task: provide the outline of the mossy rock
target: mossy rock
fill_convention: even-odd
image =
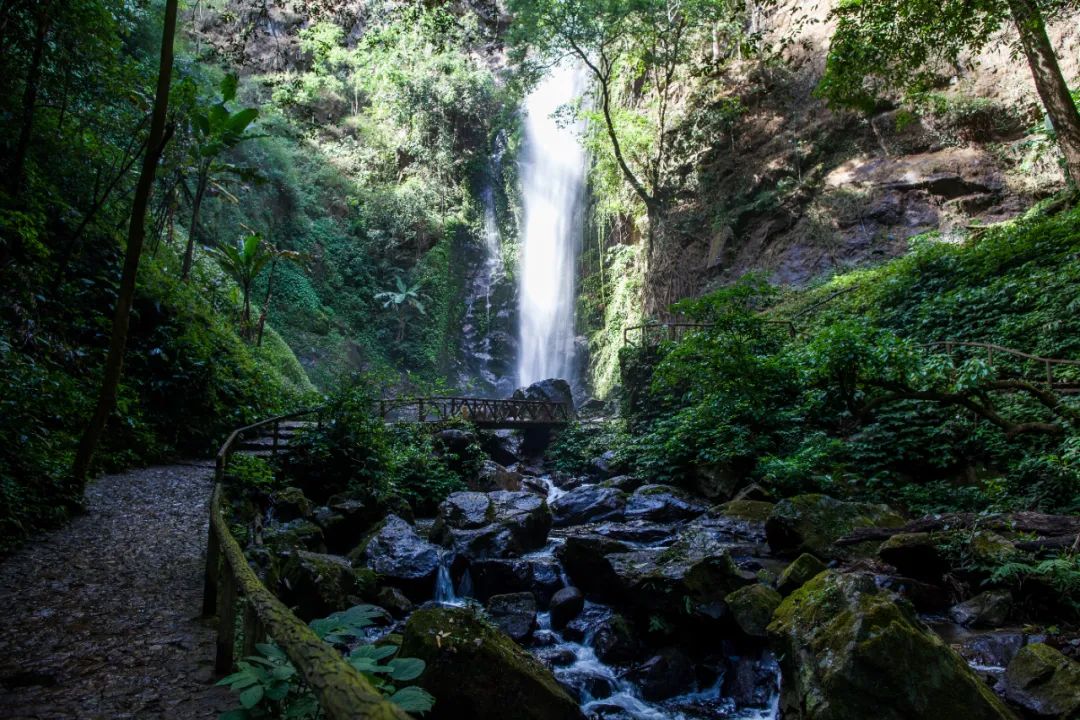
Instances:
[[[1055,649],[1043,643],[1037,643],[1023,647],[1008,665],[1004,678],[1005,695],[1011,701],[1040,717],[1058,718],[1062,720],[1080,720],[1080,663],[1073,661]]]
[[[281,553],[296,549],[304,549],[316,552],[325,552],[326,547],[322,530],[316,524],[305,519],[297,519],[286,523],[270,525],[263,531],[263,543],[275,553]]]
[[[872,575],[825,571],[802,586],[779,605],[767,630],[782,669],[781,710],[787,720],[912,720],[916,718],[963,718],[967,720],[1015,720],[1015,716],[954,651],[920,622],[911,606],[877,587]]]
[[[577,704],[562,688],[548,669],[506,635],[467,609],[431,607],[418,610],[409,618],[404,630],[400,653],[402,657],[413,657],[425,660],[426,670],[416,682],[436,698],[434,710],[425,717],[431,720],[466,718],[470,720],[501,720],[510,716],[524,720],[584,720],[584,716]]]
[[[948,569],[948,560],[941,546],[942,538],[940,533],[916,532],[918,533],[897,533],[881,544],[878,551],[879,557],[884,561],[897,568],[903,576],[932,581],[938,580]]]
[[[284,522],[301,518],[311,518],[313,507],[311,502],[300,488],[290,486],[275,492],[270,496],[274,515],[279,520]]]
[[[816,557],[808,553],[803,553],[782,572],[777,583],[777,589],[781,595],[785,596],[796,590],[817,575],[826,570],[826,566]]]
[[[753,523],[764,523],[773,511],[774,504],[769,502],[752,500],[732,500],[717,507],[713,513]]]
[[[372,589],[371,580],[364,572],[354,569],[344,557],[301,551],[294,551],[281,561],[279,573],[279,594],[283,602],[292,607],[297,616],[306,621],[323,617],[352,606]]]
[[[783,597],[775,590],[762,584],[755,584],[737,590],[727,595],[725,600],[736,624],[747,635],[753,637],[767,637],[767,627],[771,621],[775,609],[780,605]]]
[[[807,494],[785,499],[776,504],[765,525],[768,543],[774,552],[791,554],[807,552],[826,559],[843,558],[871,555],[876,551],[878,543],[863,543],[836,548],[835,541],[860,528],[875,527],[890,528],[904,525],[904,518],[886,505],[880,504],[841,501],[825,495]]]

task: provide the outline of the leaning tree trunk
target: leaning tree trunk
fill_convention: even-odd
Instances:
[[[185,281],[189,278],[193,263],[195,238],[197,230],[201,206],[208,181],[209,168],[200,168],[195,195],[192,204],[192,213],[190,226],[188,230],[188,236],[182,263],[181,280]]]
[[[175,32],[178,0],[167,0],[165,12],[158,80],[149,136],[140,175],[135,192],[121,281],[116,303],[109,348],[97,403],[90,421],[81,439],[73,465],[73,490],[81,491],[89,471],[94,452],[102,435],[108,418],[115,406],[128,334],[130,313],[135,292],[138,269],[146,231],[145,221],[157,165],[167,140],[166,123],[173,62],[173,45]]]
[[[1073,183],[1080,183],[1080,116],[1061,71],[1055,53],[1047,35],[1043,16],[1034,0],[1009,0],[1009,6],[1041,100],[1052,123],[1065,159],[1066,169]]]

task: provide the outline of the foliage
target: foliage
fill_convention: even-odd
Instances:
[[[376,645],[364,642],[364,629],[387,615],[382,609],[372,605],[358,605],[325,618],[312,621],[310,625],[319,637],[341,648],[348,662],[365,676],[373,687],[406,712],[423,714],[434,706],[434,698],[416,686],[398,687],[399,683],[415,679],[424,671],[425,663],[419,659],[394,657],[399,649],[394,644]],[[259,654],[237,662],[237,671],[216,683],[228,687],[238,696],[241,707],[221,714],[218,720],[253,720],[257,718],[283,718],[287,720],[304,720],[322,717],[313,691],[302,684],[297,671],[283,651],[276,644],[256,644]]]

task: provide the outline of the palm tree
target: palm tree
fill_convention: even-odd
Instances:
[[[274,258],[274,254],[265,248],[261,235],[254,233],[249,235],[236,245],[226,244],[220,245],[211,251],[221,267],[237,284],[241,289],[243,301],[243,313],[242,320],[245,336],[250,332],[250,294],[253,283],[265,267]]]
[[[424,281],[420,281],[411,287],[398,275],[395,279],[396,290],[389,290],[376,293],[374,297],[377,300],[383,300],[383,308],[393,308],[397,316],[398,326],[396,341],[400,342],[404,339],[406,318],[406,311],[411,307],[422,315],[426,314],[419,291]]]

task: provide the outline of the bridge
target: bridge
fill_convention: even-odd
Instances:
[[[511,399],[490,399],[470,397],[417,397],[378,400],[375,404],[378,415],[388,422],[402,422],[438,423],[458,418],[465,419],[482,429],[522,429],[555,427],[565,425],[573,420],[574,415],[570,406],[560,402]]]

